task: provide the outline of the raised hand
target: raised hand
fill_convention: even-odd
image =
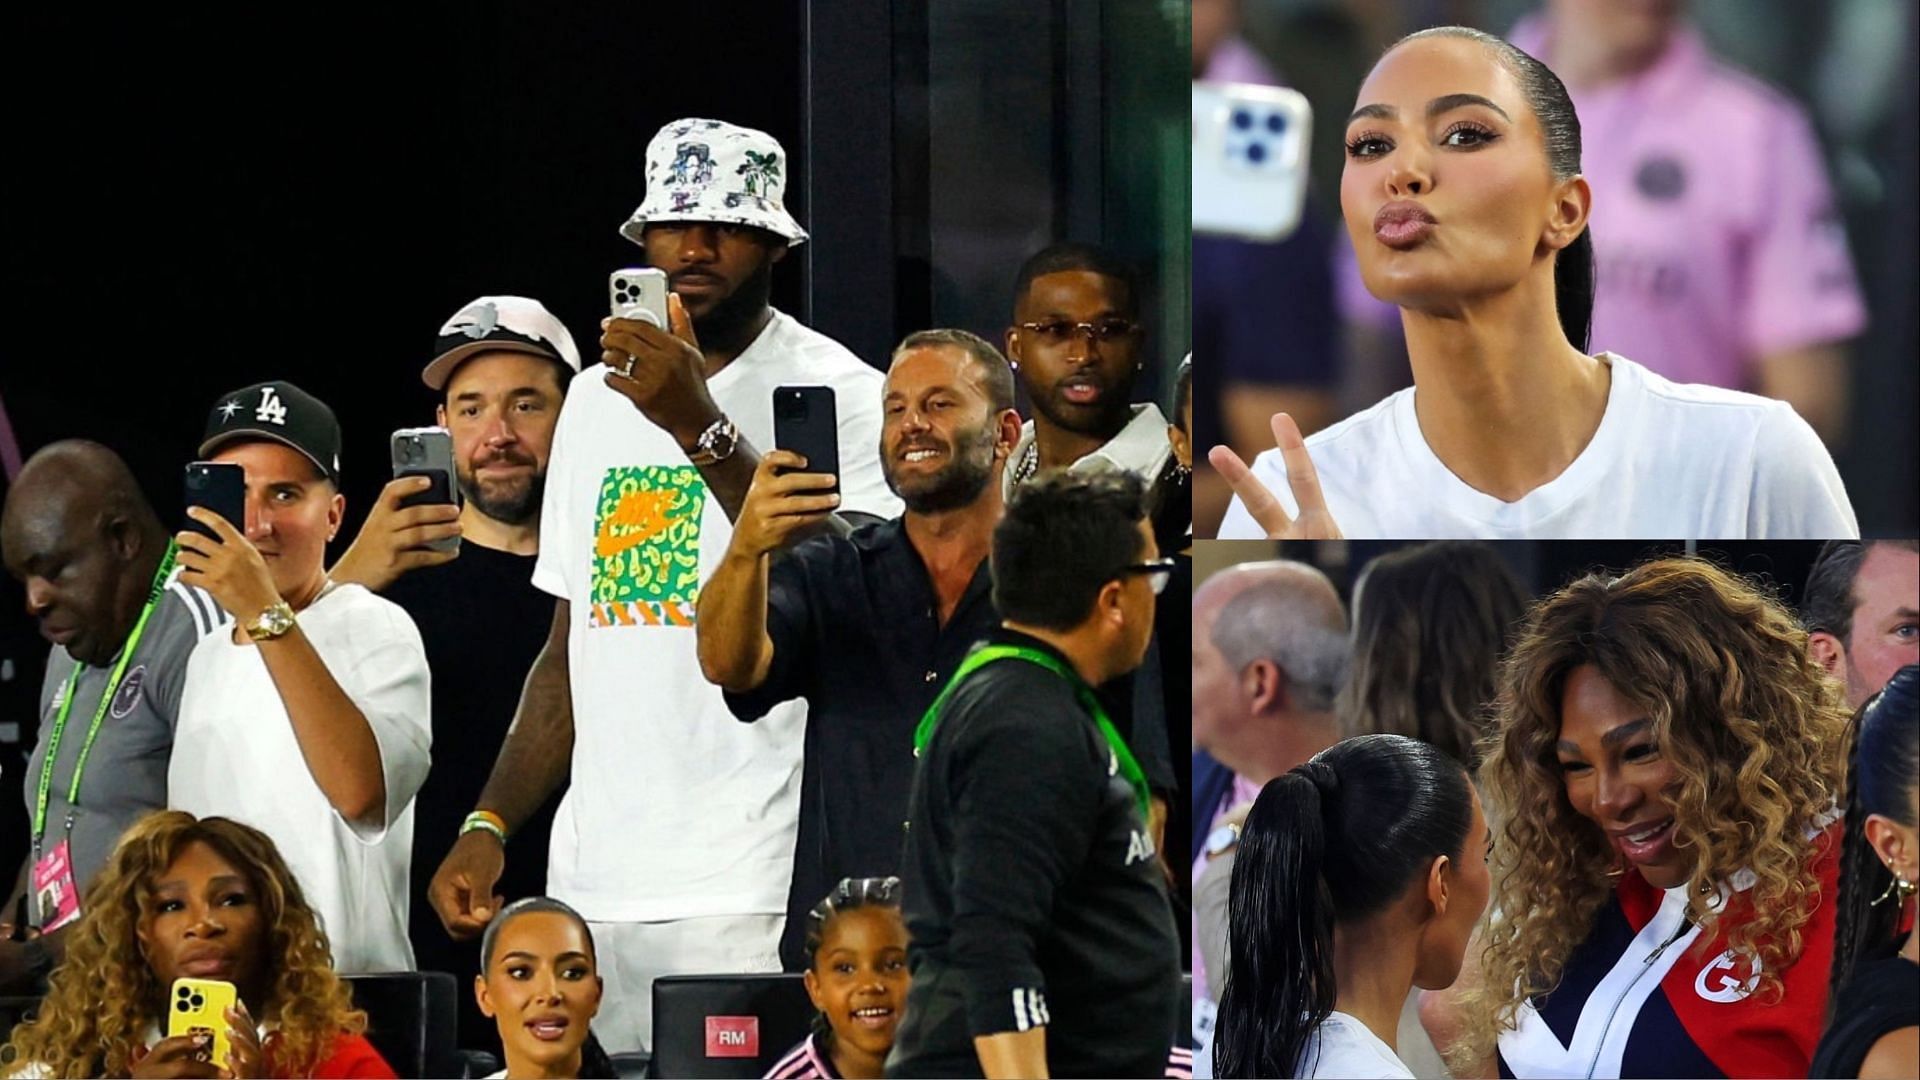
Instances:
[[[792,450],[772,449],[762,456],[734,528],[731,548],[741,554],[755,558],[786,545],[799,531],[821,523],[838,508],[839,496],[828,491],[836,481],[832,474],[805,472],[806,460]]]
[[[427,546],[433,542],[460,535],[459,508],[449,504],[428,504],[403,508],[400,504],[404,498],[427,491],[432,481],[423,475],[392,480],[383,488],[358,535],[328,576],[337,581],[358,583],[378,593],[411,570],[444,564],[458,557],[458,549],[446,551]]]
[[[237,528],[220,515],[203,507],[193,506],[186,511],[190,517],[216,531],[217,540],[192,529],[181,531],[175,538],[179,548],[177,559],[186,583],[204,588],[218,604],[244,626],[281,600],[269,570],[257,549]]]
[[[670,332],[642,320],[613,318],[604,322],[602,363],[610,370],[603,376],[605,383],[633,403],[646,418],[687,445],[721,414],[708,393],[703,359],[691,321],[678,294],[668,294]]]
[[[1299,515],[1291,519],[1277,498],[1232,449],[1216,445],[1208,454],[1210,464],[1227,480],[1246,509],[1270,539],[1338,539],[1343,536],[1327,507],[1314,465],[1295,421],[1286,413],[1274,414],[1271,423],[1277,447],[1281,450],[1290,489]]]

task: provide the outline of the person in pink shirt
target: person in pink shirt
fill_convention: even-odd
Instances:
[[[1849,380],[1844,342],[1865,329],[1865,308],[1816,138],[1802,109],[1785,95],[1711,57],[1695,30],[1680,20],[1677,0],[1550,0],[1545,11],[1523,19],[1507,38],[1559,74],[1582,121],[1584,174],[1595,195],[1590,221],[1597,274],[1591,333],[1594,346],[1632,358],[1668,380],[1743,390],[1786,401],[1833,447],[1845,441]],[[1398,326],[1398,310],[1367,295],[1350,247],[1340,255],[1340,301],[1350,320]]]
[[[1191,18],[1192,75],[1195,80],[1277,85],[1279,81],[1274,71],[1261,54],[1238,35],[1240,0],[1193,0]]]

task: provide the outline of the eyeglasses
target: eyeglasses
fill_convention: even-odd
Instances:
[[[1157,596],[1162,593],[1176,568],[1176,561],[1169,556],[1150,561],[1126,566],[1119,570],[1117,577],[1146,576],[1152,592]]]
[[[1018,328],[1033,334],[1044,344],[1056,346],[1066,344],[1077,336],[1084,336],[1091,342],[1105,343],[1112,342],[1131,336],[1140,329],[1140,324],[1124,319],[1112,318],[1093,323],[1056,320],[1046,322],[1018,324]]]

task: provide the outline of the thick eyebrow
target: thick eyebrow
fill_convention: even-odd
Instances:
[[[527,397],[538,397],[542,391],[537,387],[529,385],[515,388],[500,396],[510,400]],[[456,395],[454,399],[455,403],[476,402],[484,402],[488,396],[479,391],[467,391]]]
[[[1645,718],[1617,726],[1601,737],[1602,746],[1610,749],[1633,738],[1642,734],[1653,725],[1651,720]],[[1561,752],[1579,755],[1580,751],[1576,743],[1563,739],[1557,743],[1556,749]]]
[[[957,394],[956,388],[945,384],[937,384],[919,391],[918,398],[925,398],[937,394],[943,394],[953,395]],[[910,396],[903,391],[896,389],[887,392],[883,400],[890,401],[897,399],[905,399]]]
[[[1511,119],[1505,111],[1492,101],[1480,95],[1465,93],[1456,93],[1433,98],[1426,107],[1425,114],[1428,120],[1449,111],[1469,105],[1479,105],[1492,110],[1511,123]],[[1397,119],[1399,114],[1395,107],[1379,104],[1371,104],[1356,109],[1347,120],[1348,125],[1361,118]]]
[[[504,960],[518,958],[536,962],[541,958],[533,953],[521,950],[515,950],[505,954],[500,958]],[[556,963],[576,959],[584,960],[589,958],[586,953],[576,950],[571,950],[557,955],[553,958]]]
[[[209,879],[208,884],[209,888],[216,888],[234,884],[245,885],[245,879],[242,875],[218,875]],[[157,894],[162,892],[173,891],[186,891],[188,887],[186,881],[175,879],[156,882],[153,887],[153,892]]]

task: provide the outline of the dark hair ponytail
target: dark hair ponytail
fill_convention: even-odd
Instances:
[[[1886,687],[1855,714],[1847,736],[1846,815],[1829,1003],[1829,1011],[1857,964],[1896,947],[1901,910],[1897,904],[1876,904],[1895,880],[1864,835],[1865,817],[1876,813],[1913,828],[1911,795],[1920,778],[1920,717],[1916,711],[1916,695],[1920,693],[1920,666],[1908,665],[1895,674]]]
[[[1558,253],[1554,273],[1554,284],[1557,315],[1568,341],[1583,353],[1589,352],[1591,317],[1595,299],[1595,262],[1590,228],[1584,228],[1569,246]]]
[[[1459,859],[1472,821],[1472,793],[1464,769],[1429,744],[1398,735],[1375,734],[1345,740],[1262,788],[1244,825],[1232,873],[1229,898],[1229,960],[1213,1045],[1216,1077],[1293,1077],[1312,1034],[1335,1005],[1334,930],[1336,922],[1364,919],[1388,907],[1440,854]]]
[[[1403,38],[1394,45],[1429,36],[1447,36],[1471,39],[1493,50],[1516,79],[1541,128],[1551,174],[1556,182],[1581,174],[1582,138],[1579,119],[1563,82],[1547,65],[1504,39],[1473,28],[1446,25],[1419,31]],[[1595,262],[1590,228],[1586,228],[1570,245],[1557,254],[1554,273],[1554,291],[1559,322],[1568,341],[1583,352],[1588,351],[1595,284]]]

